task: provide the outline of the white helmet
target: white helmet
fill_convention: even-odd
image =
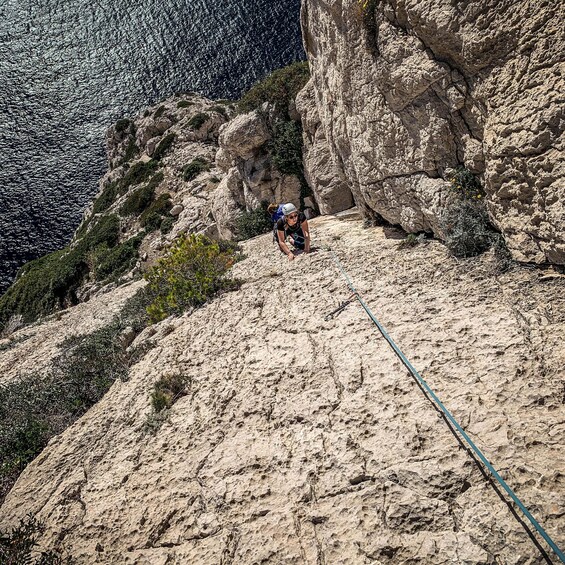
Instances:
[[[297,212],[297,208],[291,203],[287,203],[282,206],[282,211],[285,217],[286,216],[287,216],[294,212]]]

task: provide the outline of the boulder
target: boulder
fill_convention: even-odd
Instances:
[[[255,111],[249,113],[240,115],[235,118],[221,128],[220,127],[219,142],[220,148],[224,149],[227,153],[236,157],[244,159],[248,159],[255,155],[265,142],[270,139],[270,134],[267,125],[261,116]]]

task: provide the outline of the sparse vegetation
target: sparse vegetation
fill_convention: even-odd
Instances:
[[[445,244],[455,257],[470,257],[478,255],[495,245],[495,251],[500,261],[500,266],[504,269],[508,268],[508,259],[509,255],[502,237],[494,228],[490,222],[484,203],[484,191],[478,179],[469,171],[462,167],[458,167],[449,178],[454,195],[454,199],[446,208],[441,218],[441,227],[445,235]]]
[[[155,149],[153,156],[154,160],[158,161],[164,157],[170,150],[176,138],[176,133],[170,133],[163,138],[159,143]]]
[[[171,407],[179,398],[186,395],[186,389],[188,381],[187,377],[179,374],[168,374],[161,377],[154,385],[151,395],[151,406],[155,412],[160,412]]]
[[[147,209],[140,217],[140,224],[147,229],[148,232],[153,231],[159,228],[163,217],[169,212],[172,207],[171,199],[169,194],[166,193],[159,196]]]
[[[301,126],[298,122],[278,120],[273,129],[273,136],[270,145],[270,149],[273,163],[278,170],[284,174],[291,174],[299,177],[303,177],[302,146],[303,148],[302,130]]]
[[[153,159],[146,162],[138,161],[129,169],[119,182],[119,193],[124,194],[128,191],[130,187],[146,181],[153,175],[158,166],[158,162]]]
[[[118,279],[121,275],[129,271],[134,267],[137,260],[139,247],[146,232],[142,232],[109,250],[106,246],[99,247],[95,255],[94,273],[96,280],[101,281],[109,279],[114,280]]]
[[[210,164],[205,158],[201,157],[197,157],[183,168],[183,180],[187,181],[187,182],[192,180],[202,172],[210,170]]]
[[[119,235],[119,219],[116,215],[102,216],[82,238],[72,247],[65,248],[28,263],[21,268],[16,281],[0,299],[0,325],[4,325],[13,314],[21,314],[26,324],[53,311],[76,303],[76,291],[88,271],[87,256],[98,247],[104,245],[111,249],[117,244]]]
[[[169,234],[172,229],[176,220],[176,218],[171,216],[166,216],[168,217],[163,218],[161,222],[159,227],[162,234]]]
[[[374,55],[378,55],[378,27],[376,17],[376,11],[378,0],[358,0],[358,8],[360,16],[366,36],[367,44],[370,50]]]
[[[194,103],[193,101],[186,100],[182,100],[177,103],[177,108],[186,108],[190,107],[195,104]]]
[[[40,453],[51,437],[62,432],[100,399],[116,379],[126,379],[128,370],[128,358],[119,339],[120,333],[127,327],[132,327],[137,334],[147,323],[146,308],[148,301],[145,291],[141,291],[128,301],[121,313],[108,325],[88,335],[73,337],[62,344],[60,357],[56,360],[50,373],[46,376],[32,375],[0,386],[0,502],[26,465]]]
[[[156,119],[162,116],[164,113],[166,109],[167,108],[163,105],[161,105],[155,112],[153,117]]]
[[[118,193],[118,188],[117,183],[113,182],[106,185],[99,197],[94,201],[92,213],[94,214],[98,214],[107,210],[114,202]]]
[[[243,211],[237,219],[236,228],[238,240],[246,240],[262,234],[267,233],[273,229],[273,225],[268,214],[265,202],[263,205],[251,211]]]
[[[224,118],[228,119],[229,117],[225,106],[223,105],[218,105],[218,104],[209,108],[209,111],[216,112],[223,116]]]
[[[295,99],[298,92],[304,87],[310,76],[307,62],[297,62],[288,66],[274,71],[261,81],[253,86],[240,100],[237,104],[238,111],[241,113],[249,112],[259,108],[263,103],[267,102],[273,105],[278,113],[284,118],[288,118],[289,103]]]
[[[45,526],[29,514],[15,527],[10,531],[0,531],[0,562],[4,565],[72,565],[72,558],[62,558],[60,554],[52,551],[39,553],[36,548],[38,537],[45,531]]]
[[[201,305],[222,290],[233,288],[238,284],[226,274],[237,258],[237,252],[233,247],[222,249],[219,244],[201,235],[184,234],[174,241],[167,253],[145,276],[149,284],[148,291],[152,301],[147,311],[152,322],[157,322],[173,314],[181,314],[188,308]]]
[[[187,389],[189,384],[189,380],[186,376],[179,374],[168,374],[160,377],[158,381],[154,384],[150,397],[152,412],[148,415],[144,430],[150,433],[155,433],[162,425],[167,420],[170,409],[178,399],[187,394]]]
[[[425,241],[426,237],[424,233],[417,234],[409,233],[398,245],[399,248],[409,248],[417,246]]]
[[[187,125],[190,129],[195,130],[199,130],[206,121],[210,118],[209,114],[202,112],[196,114],[188,121]]]
[[[124,118],[119,120],[118,120],[115,125],[115,131],[119,133],[124,133],[130,129],[134,124],[133,123],[130,119]]]
[[[120,214],[127,216],[139,215],[147,209],[153,200],[155,195],[155,191],[164,178],[163,173],[160,172],[155,174],[147,184],[135,190],[126,200],[120,209]]]
[[[123,157],[120,161],[120,165],[128,162],[138,155],[139,149],[136,144],[135,138],[133,136],[126,147],[126,151]]]

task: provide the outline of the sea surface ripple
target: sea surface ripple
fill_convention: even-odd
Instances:
[[[4,291],[24,262],[66,245],[79,222],[83,211],[97,191],[97,181],[105,170],[104,131],[115,120],[177,92],[197,91],[216,98],[235,98],[245,89],[272,70],[304,57],[299,26],[300,0],[144,0],[3,0],[0,13],[0,293]]]

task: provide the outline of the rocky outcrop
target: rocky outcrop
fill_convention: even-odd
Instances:
[[[305,177],[315,196],[321,213],[326,214],[336,213],[350,208],[353,204],[353,197],[343,170],[337,166],[332,158],[327,140],[325,136],[325,131],[321,124],[314,96],[313,82],[309,81],[307,85],[297,96],[296,105],[297,111],[301,114],[304,134],[304,142],[303,157]]]
[[[69,553],[78,564],[255,564],[358,565],[363,563],[440,565],[541,564],[546,562],[523,529],[446,426],[355,302],[330,321],[323,317],[351,293],[325,251],[289,261],[274,252],[269,234],[245,244],[246,259],[234,266],[234,274],[245,282],[240,290],[225,294],[191,313],[151,326],[133,342],[150,338],[155,344],[130,370],[128,380],[118,380],[102,400],[63,434],[52,439],[43,453],[24,471],[0,510],[0,530],[14,524],[30,511],[47,526],[40,545]],[[562,372],[565,338],[564,278],[541,280],[537,271],[516,269],[493,282],[490,254],[461,266],[437,240],[402,250],[381,228],[363,229],[358,219],[322,217],[311,221],[314,244],[330,241],[360,292],[416,367],[560,546],[564,546],[563,513],[565,502],[563,433],[565,417]],[[154,434],[145,431],[154,383],[163,375],[183,375],[188,383],[185,395],[179,398]],[[56,349],[61,331],[72,333],[77,317],[70,313],[35,330],[37,336]],[[18,357],[24,361],[30,347],[22,341],[0,355],[10,357],[15,371]],[[87,302],[76,315],[89,316]]]
[[[253,210],[265,202],[269,203],[292,202],[298,206],[301,202],[301,187],[299,178],[294,175],[283,174],[273,165],[269,145],[275,117],[269,115],[269,109],[266,105],[261,111],[254,111],[240,115],[221,128],[219,138],[219,147],[216,157],[216,164],[228,174],[224,182],[218,188],[213,209],[214,216],[218,224],[219,233],[226,237],[233,237],[236,220],[242,210]]]
[[[565,180],[563,80],[565,43],[562,6],[557,2],[486,2],[452,6],[438,0],[411,2],[391,0],[360,2],[356,0],[304,0],[302,8],[303,33],[312,79],[298,99],[306,134],[306,166],[310,180],[322,202],[329,178],[338,183],[346,182],[359,208],[367,215],[375,213],[411,232],[426,230],[442,235],[437,223],[449,194],[445,171],[461,164],[484,179],[489,216],[502,232],[514,257],[524,261],[565,263]]]

